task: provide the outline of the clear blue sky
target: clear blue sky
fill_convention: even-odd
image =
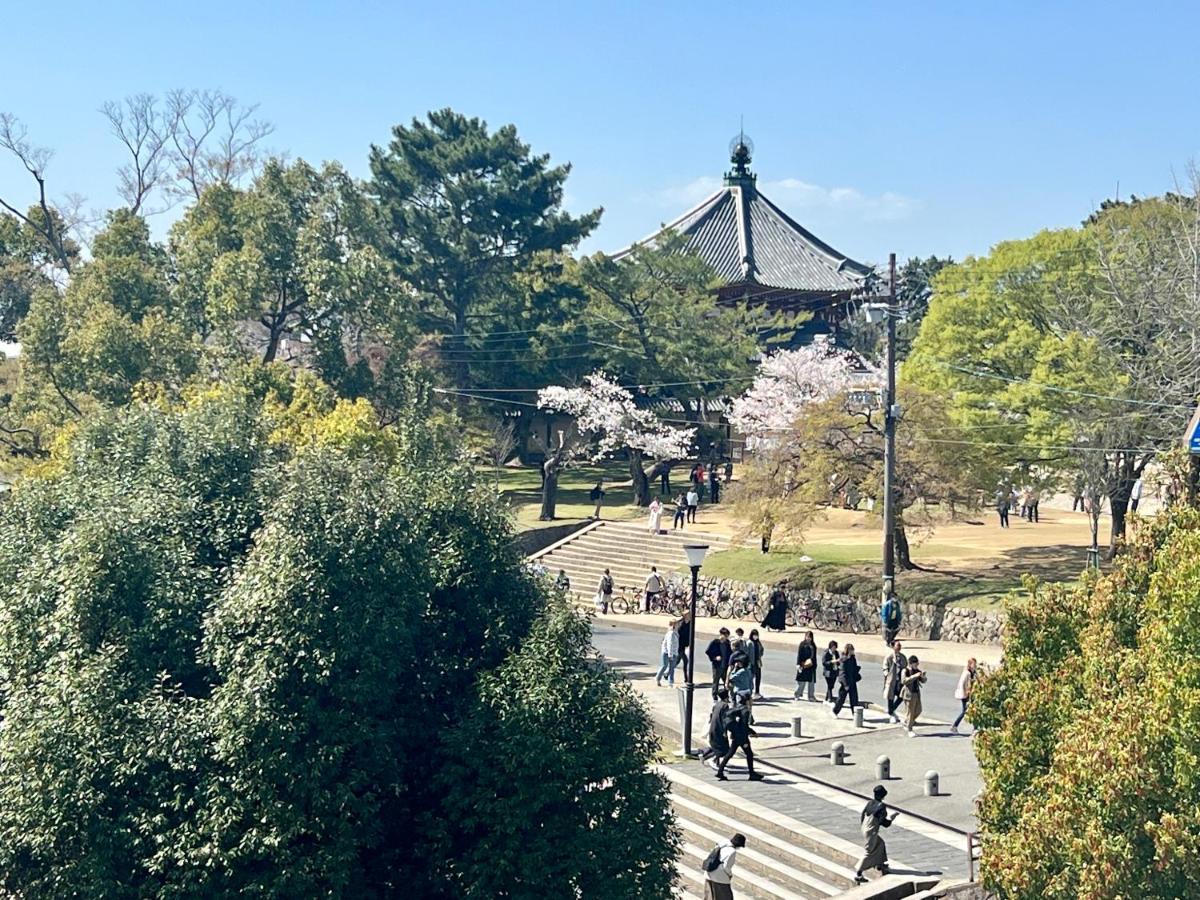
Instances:
[[[1200,22],[1195,4],[1007,3],[713,3],[691,2],[322,3],[214,2],[187,4],[58,2],[51,12],[28,3],[4,2],[0,108],[21,116],[34,139],[58,151],[49,173],[54,192],[83,192],[94,207],[111,207],[118,148],[96,110],[104,100],[180,87],[217,87],[253,103],[278,127],[271,146],[310,160],[337,159],[364,176],[369,145],[388,141],[390,125],[448,105],[497,125],[513,121],[534,149],[573,164],[567,202],[574,210],[604,206],[604,224],[584,249],[617,249],[698,201],[727,167],[727,144],[744,115],[762,188],[796,218],[843,252],[872,263],[891,250],[906,255],[982,253],[1001,239],[1026,236],[1044,227],[1075,224],[1106,196],[1162,192],[1200,151],[1195,93],[1200,67],[1191,44]],[[32,197],[13,162],[0,159],[0,196]]]

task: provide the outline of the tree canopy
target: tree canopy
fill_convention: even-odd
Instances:
[[[647,716],[619,676],[590,659],[586,624],[523,570],[507,523],[464,464],[449,464],[419,402],[390,428],[380,429],[369,404],[340,399],[311,376],[254,365],[227,371],[221,384],[189,384],[183,403],[141,403],[92,411],[0,505],[0,715],[0,887],[22,896],[122,896],[541,897],[551,882],[558,894],[620,898],[669,896],[677,836],[663,810],[666,785],[647,768],[657,747]]]
[[[983,879],[1004,898],[1180,898],[1200,894],[1200,880],[1192,863],[1200,844],[1200,661],[1195,652],[1195,636],[1200,623],[1200,516],[1195,508],[1178,508],[1140,526],[1112,572],[1100,578],[1090,574],[1073,586],[1035,586],[1030,595],[1009,603],[1004,662],[998,671],[983,678],[972,695],[970,715],[978,730],[975,745],[986,783],[978,811],[983,835]]]

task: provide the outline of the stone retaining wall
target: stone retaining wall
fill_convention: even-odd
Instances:
[[[1002,613],[915,603],[902,601],[903,617],[899,636],[924,640],[938,640],[997,645],[1001,642],[1004,618]],[[824,630],[839,630],[859,634],[877,634],[880,628],[878,603],[844,594],[833,594],[806,588],[785,587],[789,600],[802,602],[810,608],[820,610],[838,606],[846,611],[840,628],[834,629],[831,622],[819,614],[813,625]],[[773,585],[747,583],[733,580],[700,577],[700,591],[702,596],[714,601],[724,598],[736,600],[749,594],[757,598],[768,598],[774,589]],[[669,580],[686,593],[691,583],[683,576],[671,576]]]

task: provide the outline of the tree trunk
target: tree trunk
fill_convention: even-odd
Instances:
[[[910,572],[918,567],[912,561],[904,524],[897,518],[894,528],[894,551],[896,568]]]
[[[543,478],[541,510],[539,516],[539,521],[551,521],[555,519],[556,506],[557,484],[561,466],[557,453],[548,457],[542,468]]]
[[[635,505],[642,507],[650,506],[651,498],[647,475],[643,468],[643,460],[641,451],[630,449],[629,454],[630,471],[634,496]]]
[[[1189,464],[1187,484],[1185,493],[1188,505],[1193,507],[1200,506],[1200,455],[1194,454],[1190,456]]]
[[[514,438],[516,445],[517,456],[522,465],[529,465],[531,461],[529,450],[529,440],[534,416],[531,410],[522,409],[517,417]],[[547,447],[547,457],[550,452]]]

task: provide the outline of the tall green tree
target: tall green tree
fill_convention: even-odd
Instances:
[[[704,401],[740,393],[754,371],[754,361],[761,351],[760,334],[797,327],[802,318],[787,321],[747,304],[720,305],[715,290],[717,284],[711,268],[695,254],[687,251],[682,236],[668,233],[653,245],[637,244],[627,256],[619,260],[600,254],[583,261],[581,277],[589,296],[588,312],[594,329],[604,332],[604,369],[624,383],[650,385],[649,396],[678,400],[688,420],[699,423],[713,420],[713,412]]]
[[[1200,787],[1200,665],[1193,645],[1200,622],[1200,516],[1195,509],[1175,509],[1142,526],[1111,574],[1098,578],[1091,574],[1076,585],[1038,587],[1028,596],[1009,604],[1003,665],[982,679],[972,696],[969,714],[978,731],[974,743],[985,781],[979,810],[983,839],[983,881],[1003,898],[1180,898],[1200,895],[1200,879],[1192,862],[1200,845],[1200,819],[1195,806]]]
[[[414,119],[411,126],[397,125],[387,148],[372,147],[370,191],[379,204],[386,234],[385,247],[397,273],[415,290],[420,304],[422,330],[446,336],[447,360],[459,390],[472,386],[474,368],[470,352],[488,351],[482,338],[490,333],[493,321],[513,318],[505,313],[520,295],[513,282],[543,252],[559,253],[572,247],[593,230],[600,219],[600,209],[575,218],[562,209],[563,186],[571,166],[551,166],[547,155],[533,155],[511,124],[490,132],[486,122],[445,109],[429,113],[426,121]]]
[[[585,621],[525,572],[506,519],[464,464],[444,464],[450,448],[428,424],[428,406],[415,402],[394,426],[380,429],[369,403],[340,400],[313,377],[255,364],[228,370],[220,384],[196,383],[185,390],[187,401],[99,409],[63,440],[42,472],[19,481],[0,518],[0,782],[0,891],[21,896],[485,897],[670,897],[677,837],[665,810],[666,785],[649,767],[658,748],[647,715],[618,675],[594,664]]]
[[[1200,287],[1193,250],[1200,227],[1197,204],[1185,198],[1168,198],[1108,208],[1083,228],[1041,233],[1027,240],[1001,243],[988,256],[944,269],[935,280],[935,293],[902,377],[947,397],[953,424],[963,431],[956,438],[992,454],[997,483],[1030,472],[1055,475],[1069,483],[1082,476],[1090,481],[1087,490],[1108,498],[1112,515],[1110,552],[1115,552],[1125,535],[1125,522],[1131,488],[1158,453],[1177,442],[1200,391]]]
[[[178,268],[178,294],[203,334],[220,333],[245,341],[249,322],[264,362],[275,361],[285,338],[312,343],[316,360],[332,367],[337,359],[346,366],[345,343],[355,329],[386,331],[389,338],[403,339],[398,296],[374,247],[373,214],[356,184],[338,164],[328,164],[319,170],[300,160],[289,165],[272,160],[245,192],[220,183],[208,189],[172,230],[171,251]]]
[[[179,315],[169,280],[169,264],[164,250],[151,241],[146,221],[126,209],[110,212],[106,226],[95,238],[91,260],[76,268],[64,294],[47,288],[37,291],[19,331],[22,347],[23,388],[46,394],[60,411],[75,415],[90,401],[118,404],[128,402],[138,382],[151,381],[179,387],[196,370],[202,349],[195,333]]]

